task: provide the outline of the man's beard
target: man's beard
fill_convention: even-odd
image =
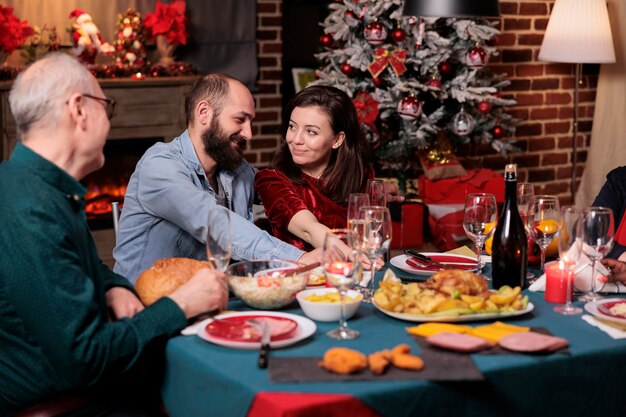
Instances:
[[[202,140],[204,145],[204,149],[207,155],[211,157],[216,163],[219,169],[223,169],[232,171],[238,167],[243,160],[243,152],[242,148],[245,144],[245,140],[240,134],[234,134],[229,137],[224,131],[219,124],[217,117],[214,116],[208,129],[202,133]],[[233,147],[231,142],[237,142],[238,147]]]

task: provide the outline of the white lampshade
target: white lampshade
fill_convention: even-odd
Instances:
[[[605,0],[556,0],[547,27],[539,54],[538,59],[544,61],[576,63],[610,63],[615,62],[615,55],[607,7]]]

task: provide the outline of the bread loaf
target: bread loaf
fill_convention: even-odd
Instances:
[[[167,258],[155,261],[151,267],[141,273],[135,285],[135,288],[140,297],[141,301],[147,306],[155,302],[162,297],[169,295],[181,285],[188,281],[199,269],[211,267],[208,262],[185,258]]]

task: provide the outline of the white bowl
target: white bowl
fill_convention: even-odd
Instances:
[[[338,289],[332,288],[314,288],[301,291],[295,296],[304,314],[315,321],[328,322],[340,321],[340,312],[341,306],[339,302],[312,302],[305,299],[314,294],[321,295],[327,293],[336,293]],[[348,290],[346,295],[356,300],[345,302],[345,319],[351,318],[357,310],[363,298],[361,294],[354,290]]]

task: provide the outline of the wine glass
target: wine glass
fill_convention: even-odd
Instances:
[[[322,255],[322,264],[325,274],[327,282],[338,290],[340,298],[340,314],[339,327],[328,332],[327,335],[333,339],[346,340],[350,340],[359,336],[359,331],[349,328],[345,317],[344,304],[347,290],[354,286],[359,279],[359,275],[362,274],[362,268],[358,261],[351,256],[351,251],[345,249],[352,247],[354,239],[354,233],[348,229],[331,229],[326,234],[324,241]]]
[[[365,220],[364,230],[361,236],[356,237],[362,239],[359,245],[369,258],[370,268],[371,274],[367,289],[364,292],[364,302],[371,302],[373,296],[376,267],[376,259],[387,252],[390,246],[392,235],[392,224],[389,210],[385,207],[379,206],[367,206],[360,209],[360,218]]]
[[[564,315],[574,315],[582,313],[582,309],[572,305],[572,287],[574,283],[574,269],[582,253],[582,225],[583,221],[582,211],[575,207],[566,207],[561,210],[561,215],[558,234],[556,238],[560,261],[564,265],[568,275],[566,279],[566,301],[565,305],[555,307],[554,311]]]
[[[528,208],[531,199],[534,195],[534,188],[533,184],[529,183],[517,183],[517,204],[519,213],[523,223],[525,225],[527,224]],[[527,271],[526,275],[526,279],[530,282],[534,280],[535,276],[531,271]]]
[[[526,229],[530,236],[539,247],[541,254],[540,274],[544,274],[545,258],[546,250],[558,232],[559,224],[560,211],[558,199],[554,196],[546,195],[534,195],[529,202],[526,225]]]
[[[207,259],[211,266],[216,270],[223,271],[228,267],[232,253],[231,218],[231,214],[230,210],[219,206],[210,210],[208,215],[206,243]]]
[[[348,196],[347,219],[348,228],[350,228],[350,221],[359,218],[359,212],[361,207],[368,206],[370,205],[369,195],[365,193],[353,193]]]
[[[579,297],[579,301],[594,301],[603,298],[597,291],[596,287],[595,268],[596,262],[602,259],[611,249],[613,245],[614,233],[614,217],[611,209],[604,207],[590,207],[583,210],[583,252],[592,262],[591,291]]]
[[[368,179],[367,184],[367,193],[369,197],[370,203],[373,206],[377,206],[386,207],[386,197],[385,192],[384,181],[379,179]]]
[[[482,271],[481,253],[485,242],[494,232],[497,213],[497,203],[494,195],[487,193],[472,193],[467,196],[465,202],[463,222],[463,228],[468,237],[475,243],[477,258],[477,274],[481,275]]]

